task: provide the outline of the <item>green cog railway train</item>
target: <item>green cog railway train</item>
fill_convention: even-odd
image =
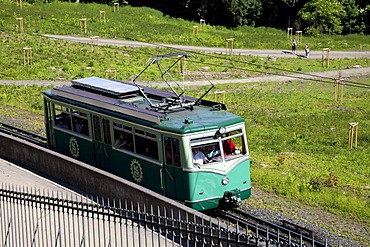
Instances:
[[[131,181],[184,204],[197,210],[204,210],[218,207],[222,202],[236,204],[243,200],[249,198],[251,193],[250,170],[250,162],[244,120],[240,117],[228,112],[225,105],[202,99],[214,86],[209,80],[210,88],[199,98],[186,96],[183,89],[173,86],[178,84],[168,80],[172,71],[177,69],[175,65],[168,66],[172,69],[165,69],[160,61],[164,58],[175,58],[175,63],[190,59],[188,53],[177,53],[153,57],[144,71],[152,64],[157,64],[161,72],[161,76],[169,87],[161,90],[137,84],[137,79],[142,73],[129,83],[116,80],[93,77],[72,80],[71,85],[59,87],[43,92],[47,138],[49,147],[56,151]]]

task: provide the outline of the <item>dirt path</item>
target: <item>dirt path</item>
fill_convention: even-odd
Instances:
[[[344,79],[348,78],[361,77],[370,77],[370,67],[365,68],[357,68],[338,71],[314,72],[310,73],[285,75],[286,76],[276,75],[268,75],[238,79],[212,80],[212,83],[217,84],[232,84],[245,83],[268,82],[281,82],[288,81],[301,80],[306,79],[306,80],[326,77],[329,82],[330,78],[339,78],[339,76]],[[64,81],[58,80],[54,81],[34,80],[0,80],[0,84],[6,85],[4,84],[12,85],[10,84],[23,85],[33,85],[46,86],[53,85],[59,87],[65,85],[70,85],[70,81]],[[198,86],[209,85],[209,81],[186,81],[185,84],[189,86],[193,86],[198,85]],[[148,86],[155,86],[164,83],[162,82],[149,82],[145,84]]]

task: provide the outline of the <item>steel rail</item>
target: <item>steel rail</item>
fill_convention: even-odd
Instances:
[[[7,124],[2,122],[0,122],[0,132],[10,135],[14,136],[23,140],[25,140],[34,144],[47,148],[47,140],[46,138],[35,133]]]
[[[237,226],[237,232],[241,229],[245,230],[247,232],[253,232],[256,237],[261,244],[263,242],[268,243],[272,243],[277,244],[283,246],[308,246],[323,247],[328,246],[327,243],[322,242],[315,238],[313,232],[308,229],[301,227],[290,228],[285,225],[280,225],[257,217],[246,212],[242,211],[238,209],[229,209],[228,211],[222,210],[216,210],[216,214],[223,219],[231,223],[235,226]]]

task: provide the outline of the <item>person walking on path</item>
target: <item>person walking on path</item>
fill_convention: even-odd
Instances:
[[[306,58],[308,58],[310,54],[310,49],[308,44],[306,44],[305,47],[305,54]]]
[[[296,50],[297,44],[295,40],[296,39],[293,39],[292,44],[292,53],[296,54]]]

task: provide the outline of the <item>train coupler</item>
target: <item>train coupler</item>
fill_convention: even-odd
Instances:
[[[235,189],[233,190],[224,192],[223,201],[226,204],[231,204],[232,206],[236,206],[236,207],[240,205],[241,204],[240,191],[239,189]]]

